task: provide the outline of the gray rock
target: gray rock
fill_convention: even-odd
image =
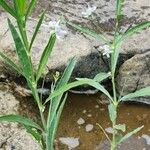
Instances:
[[[25,131],[26,130],[16,123],[0,122],[0,149],[3,150],[28,150],[26,149],[40,150],[40,149],[39,145],[35,142],[31,135]],[[0,116],[2,115],[15,114],[19,114],[19,100],[15,98],[11,91],[9,86],[3,83],[0,83]]]
[[[117,84],[118,92],[119,92],[121,96],[125,95],[145,87],[150,86],[150,51],[147,52],[143,54],[138,54],[123,63],[123,64],[119,69],[119,73],[116,80]],[[142,102],[149,104],[150,104],[150,97],[142,97],[140,98],[133,99],[131,100]]]

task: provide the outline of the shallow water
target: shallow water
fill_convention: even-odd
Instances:
[[[58,143],[58,149],[62,150],[66,150],[69,148],[68,147],[60,143],[58,139],[60,137],[70,137],[79,138],[80,145],[76,148],[74,149],[81,150],[94,150],[99,145],[100,141],[102,141],[106,140],[106,139],[103,133],[100,129],[95,123],[99,123],[104,129],[111,127],[108,116],[107,105],[104,103],[106,102],[104,96],[97,95],[93,96],[83,95],[78,95],[70,94],[68,98],[68,100],[65,106],[61,119],[57,136]],[[144,128],[135,136],[142,136],[143,134],[150,135],[150,125],[149,127],[150,119],[149,115],[150,111],[149,106],[144,105],[140,104],[131,103],[129,104],[124,104],[120,105],[118,113],[118,123],[125,123],[127,126],[127,131],[130,131],[140,126],[144,125]],[[125,149],[132,150],[132,148],[134,144],[134,149],[139,150],[146,148],[145,150],[150,150],[150,145],[147,145],[145,139],[141,139],[144,141],[136,142],[139,139],[133,138],[132,137],[131,142],[127,140],[127,144],[123,144],[125,145]],[[88,124],[92,124],[94,127],[92,131],[88,132],[86,131],[85,126]],[[80,125],[76,122],[81,118],[86,122],[84,124]],[[106,147],[104,143],[104,147],[99,149],[105,150],[109,149],[106,143]],[[140,147],[139,147],[137,143],[139,143]],[[124,150],[124,148],[121,149]]]

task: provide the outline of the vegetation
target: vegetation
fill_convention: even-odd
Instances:
[[[110,55],[111,63],[111,68],[110,73],[100,73],[96,75],[93,79],[83,78],[77,78],[77,81],[71,82],[73,83],[68,83],[70,77],[76,62],[76,58],[72,58],[69,62],[63,74],[60,78],[56,76],[52,86],[50,94],[46,100],[42,101],[39,96],[37,88],[38,82],[43,72],[49,57],[51,55],[56,39],[56,33],[52,32],[48,42],[41,56],[37,69],[33,68],[32,53],[32,46],[35,40],[42,23],[44,19],[45,12],[42,12],[30,42],[29,43],[27,32],[26,25],[28,18],[31,14],[34,7],[36,3],[36,0],[32,0],[28,4],[26,0],[13,0],[13,6],[11,6],[3,0],[0,0],[0,4],[10,15],[14,17],[17,23],[18,31],[8,18],[8,23],[16,48],[16,53],[18,57],[19,61],[19,65],[15,64],[11,59],[1,52],[0,51],[0,55],[4,62],[11,66],[14,69],[23,76],[24,76],[30,89],[31,89],[32,93],[39,110],[41,118],[41,124],[37,124],[30,119],[22,116],[16,115],[12,115],[0,116],[0,121],[4,121],[15,122],[21,123],[27,130],[35,139],[39,144],[43,150],[54,150],[54,140],[61,113],[63,109],[67,96],[67,91],[72,88],[80,85],[87,84],[97,89],[105,94],[108,98],[110,103],[108,107],[109,115],[110,119],[112,123],[113,133],[112,139],[111,140],[105,132],[105,134],[108,139],[111,143],[111,150],[115,150],[119,144],[143,128],[143,126],[136,129],[131,132],[124,135],[120,132],[125,132],[126,128],[125,124],[117,124],[117,109],[120,103],[135,97],[144,96],[150,96],[150,87],[147,87],[122,97],[117,94],[116,89],[115,77],[116,67],[119,55],[119,52],[122,42],[132,35],[136,33],[145,28],[150,26],[150,22],[144,22],[126,30],[124,33],[120,32],[120,23],[122,19],[122,14],[123,0],[116,0],[116,25],[115,30],[114,39],[111,41],[103,35],[95,33],[89,30],[71,22],[64,21],[69,25],[79,30],[83,33],[87,34],[106,43],[107,49],[105,45],[104,49],[106,53]],[[113,97],[100,83],[107,78],[111,78],[113,90]],[[49,109],[47,119],[44,115],[45,109],[46,104],[49,105]]]

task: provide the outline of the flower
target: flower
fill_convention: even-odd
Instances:
[[[99,49],[103,50],[103,56],[106,55],[107,57],[108,58],[109,58],[111,53],[112,53],[112,51],[109,45],[102,45],[104,46],[100,46]]]
[[[87,18],[95,11],[97,7],[95,6],[91,6],[88,4],[86,5],[88,5],[87,9],[83,12],[82,13],[83,17]]]
[[[51,21],[47,24],[42,24],[43,27],[50,28],[54,29],[56,34],[57,39],[60,39],[68,34],[68,32],[66,30],[62,29],[61,25],[60,24],[60,20],[58,21]]]

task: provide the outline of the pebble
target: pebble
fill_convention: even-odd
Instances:
[[[85,122],[86,121],[82,118],[80,118],[77,120],[77,124],[80,125],[84,124]]]
[[[91,124],[87,124],[85,128],[87,133],[88,132],[89,132],[93,130],[94,126]]]

